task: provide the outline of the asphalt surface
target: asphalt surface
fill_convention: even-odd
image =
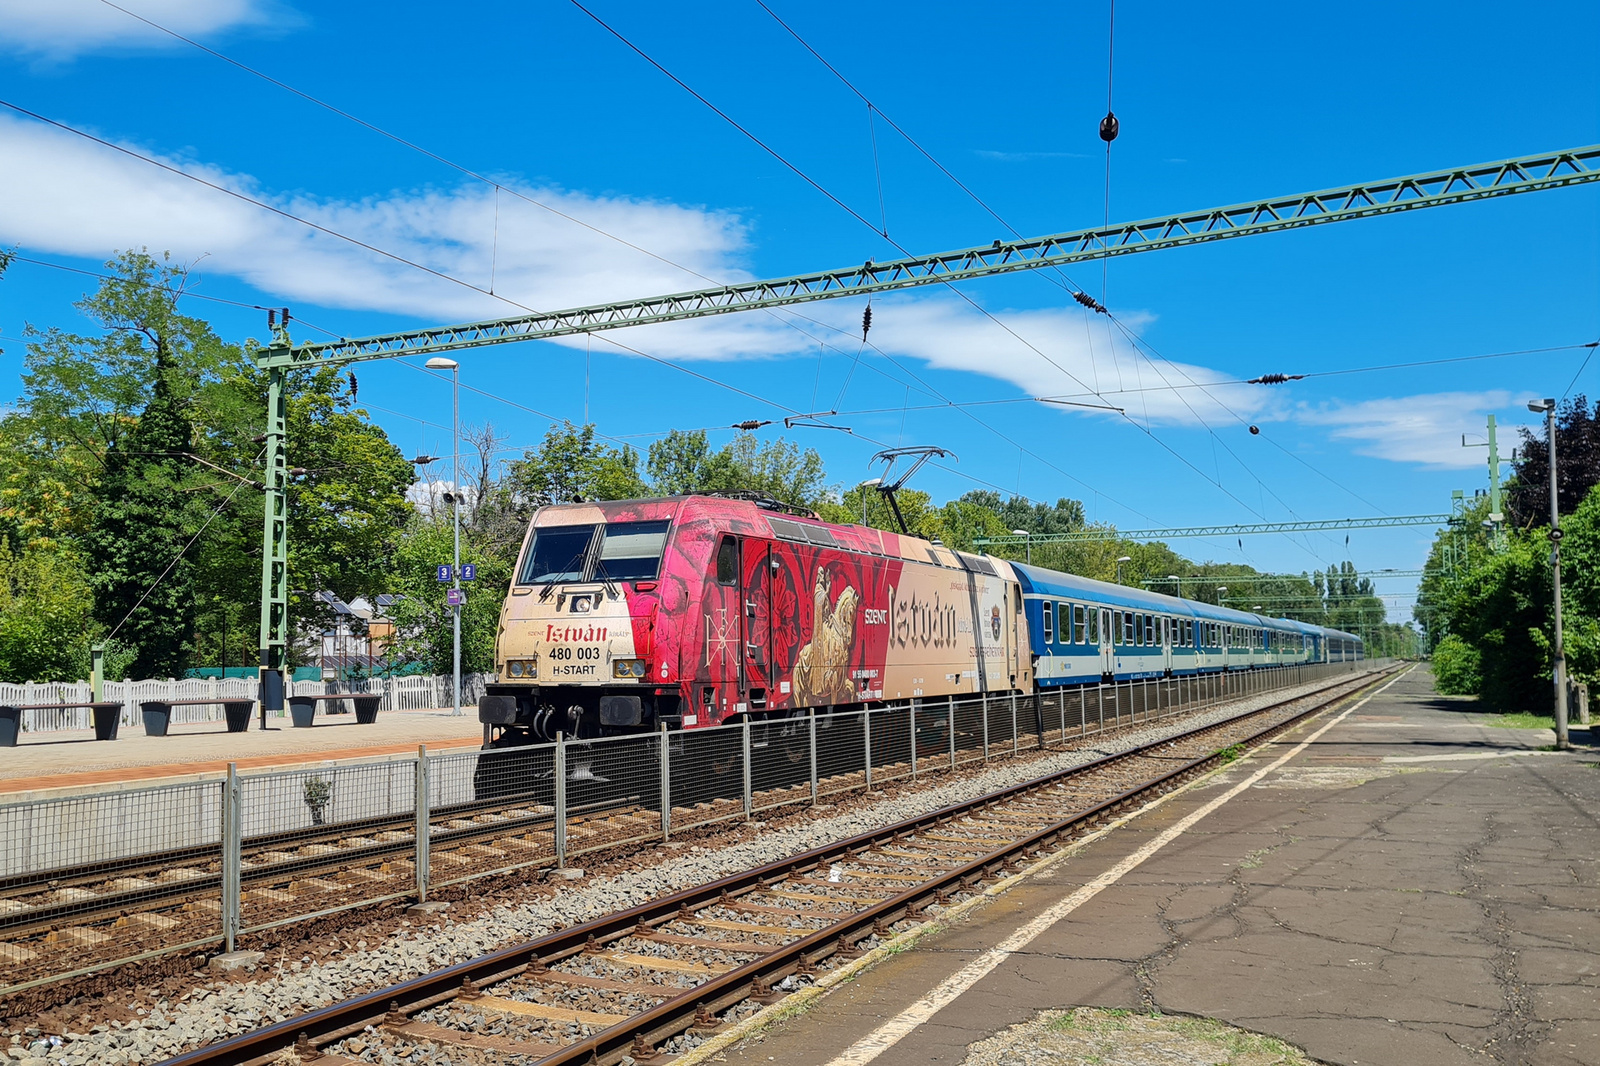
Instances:
[[[961,1063],[972,1045],[1047,1010],[1086,1005],[1209,1017],[1284,1039],[1324,1062],[1362,1064],[1600,1063],[1600,757],[1585,731],[1574,731],[1577,753],[1550,752],[1551,732],[1491,727],[1472,701],[1436,696],[1427,671],[1418,668],[1343,718],[1297,756],[1232,798],[1053,926],[876,1057],[859,1043],[1002,939],[1276,759],[1340,714],[1336,710],[1056,863],[955,926],[843,986],[810,1010],[726,1054],[735,1063],[827,1064],[844,1054],[852,1064]]]

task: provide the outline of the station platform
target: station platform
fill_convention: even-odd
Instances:
[[[117,740],[95,741],[93,731],[26,733],[15,748],[0,748],[0,803],[76,794],[130,786],[210,779],[225,776],[229,761],[243,770],[290,769],[346,760],[415,756],[418,745],[426,744],[430,750],[480,746],[483,732],[474,708],[464,708],[461,716],[452,716],[450,709],[381,712],[374,724],[357,725],[354,714],[318,714],[311,728],[293,728],[287,718],[270,718],[268,728],[261,730],[259,718],[253,718],[247,733],[228,733],[222,721],[172,726],[167,737],[146,737],[140,727],[123,727]]]
[[[727,1051],[726,1061],[743,1066],[904,1066],[967,1061],[969,1047],[1051,1011],[1088,1006],[1211,1018],[1286,1040],[1323,1063],[1423,1066],[1600,1063],[1600,754],[1585,730],[1573,731],[1577,752],[1554,753],[1552,732],[1491,727],[1472,701],[1437,696],[1425,667],[1395,678],[1363,705],[1338,708],[1045,866],[953,925],[835,989],[810,1009]],[[1111,1038],[1096,1061],[1112,1064],[1152,1061]],[[1023,1063],[1057,1058],[1041,1047],[1010,1046],[998,1061]]]

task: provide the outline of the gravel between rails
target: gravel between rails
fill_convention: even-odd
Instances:
[[[632,859],[643,867],[566,884],[552,897],[510,906],[502,905],[459,923],[444,917],[399,929],[380,943],[358,942],[353,949],[326,960],[268,958],[273,970],[250,980],[199,980],[188,995],[131,1011],[135,1016],[52,1037],[37,1025],[12,1025],[0,1031],[0,1054],[10,1056],[6,1066],[124,1066],[147,1064],[368,991],[404,980],[676,891],[773,861],[1049,773],[1216,722],[1362,675],[1353,674],[1253,696],[1202,712],[1123,730],[1071,750],[997,761],[947,781],[942,773],[914,784],[900,781],[891,793],[857,798],[848,810],[831,814],[825,805],[811,818],[786,818],[784,825],[757,822],[757,838],[719,847],[648,846]],[[420,1047],[406,1062],[448,1062],[449,1051],[435,1055]]]

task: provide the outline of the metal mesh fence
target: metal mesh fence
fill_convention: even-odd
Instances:
[[[957,765],[986,761],[986,755],[984,746],[987,727],[985,723],[988,700],[983,697],[955,701],[956,738],[955,743]]]
[[[954,700],[941,700],[931,701],[919,700],[914,703],[914,733],[917,757],[916,770],[919,775],[948,770],[952,767],[951,757],[952,717],[950,710]]]
[[[423,866],[419,882],[433,888],[483,875],[529,865],[556,865],[554,744],[430,756],[426,763],[426,804],[419,819],[428,825],[425,851],[412,857]]]
[[[662,836],[660,733],[574,742],[566,745],[567,857]]]
[[[913,708],[911,704],[891,706],[871,712],[870,718],[872,733],[871,752],[874,786],[911,777],[912,723]]]
[[[817,717],[818,790],[821,795],[865,787],[865,739],[863,725],[864,714],[858,712],[821,715]]]
[[[751,753],[752,810],[763,810],[787,804],[811,802],[810,718],[792,717],[769,722],[751,724]]]
[[[580,854],[658,838],[671,832],[829,795],[1004,757],[1039,744],[1069,745],[1081,736],[1290,686],[1331,679],[1378,664],[1346,662],[1059,688],[1035,698],[1004,695],[917,700],[874,710],[813,715],[756,723],[485,751],[440,753],[191,783],[0,805],[0,993],[55,976],[204,943],[231,943],[238,934],[378,900],[424,896],[431,888],[530,866],[554,866]]]
[[[671,824],[673,830],[744,815],[743,794],[744,768],[742,727],[733,725],[670,734],[669,742]]]
[[[113,959],[221,937],[222,785],[212,782],[148,788],[0,805],[0,989],[27,983],[45,973],[66,974]]]
[[[416,885],[413,832],[417,760],[391,759],[380,762],[258,774],[240,780],[239,831],[243,850],[239,899],[239,925],[245,931],[264,928],[329,910],[411,893]]]

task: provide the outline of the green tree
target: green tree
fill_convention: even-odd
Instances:
[[[1434,650],[1433,669],[1435,684],[1439,692],[1448,695],[1477,695],[1481,687],[1481,657],[1477,649],[1458,636],[1453,634],[1444,638]]]
[[[390,655],[398,663],[420,663],[431,673],[448,674],[452,670],[453,638],[450,607],[445,603],[447,586],[436,580],[436,566],[452,559],[452,526],[446,517],[417,516],[401,537],[388,584],[389,591],[400,596],[387,613],[396,626],[396,638]],[[463,538],[461,561],[478,565],[476,580],[465,586],[467,593],[462,612],[462,668],[464,673],[492,671],[500,610],[508,589],[513,560],[484,551],[473,539]]]
[[[752,433],[742,432],[720,450],[712,451],[704,430],[672,432],[650,445],[646,467],[654,494],[663,495],[735,491],[763,492],[786,503],[814,509],[833,496],[822,459],[814,449],[804,449],[783,438],[762,442]]]
[[[222,365],[239,358],[238,350],[224,344],[203,320],[180,314],[176,307],[188,278],[182,267],[142,252],[126,252],[105,264],[112,276],[75,306],[99,331],[89,335],[27,326],[22,396],[0,422],[0,527],[29,541],[77,537],[89,529],[96,504],[95,489],[105,470],[107,453],[134,427],[160,376],[175,407],[193,416],[197,395],[217,381]]]
[[[0,539],[0,682],[76,680],[87,676],[88,647],[94,627],[92,616],[93,601],[82,560],[66,548],[35,545],[18,553],[9,542]]]
[[[184,267],[142,252],[128,252],[107,263],[111,276],[77,306],[96,332],[29,328],[23,397],[0,421],[0,534],[27,545],[63,544],[114,561],[118,570],[95,574],[99,616],[114,626],[128,606],[141,594],[184,545],[190,546],[150,601],[176,595],[190,628],[191,662],[254,665],[261,556],[261,494],[246,482],[259,478],[266,378],[240,346],[223,343],[205,321],[177,311],[189,277]],[[327,587],[346,600],[386,591],[388,560],[411,512],[403,496],[414,475],[408,462],[356,403],[354,381],[325,368],[292,373],[288,379],[289,465],[306,469],[289,487],[291,588],[308,594]],[[289,605],[292,626],[315,620],[324,606],[308,595],[295,595]],[[169,556],[137,545],[157,533],[176,542]],[[131,528],[135,543],[125,543],[96,520],[105,507],[115,529]],[[234,473],[231,477],[172,453],[189,452]],[[142,641],[142,627],[131,620],[119,635]],[[155,566],[143,585],[127,566]],[[177,670],[185,660],[168,656],[160,669]],[[135,671],[157,667],[141,658]],[[158,416],[145,426],[147,406]]]
[[[526,513],[548,504],[594,500],[625,499],[645,495],[648,491],[639,475],[639,455],[632,447],[614,448],[596,441],[595,425],[589,424],[579,427],[570,422],[550,427],[542,444],[537,450],[529,449],[521,459],[511,462],[500,488]]]
[[[197,520],[186,483],[193,469],[184,454],[191,448],[192,427],[168,380],[171,367],[159,347],[154,355],[157,370],[153,396],[130,432],[107,451],[104,472],[96,487],[92,525],[83,539],[88,557],[97,621],[113,634],[125,631],[139,651],[132,668],[139,677],[182,676],[192,657],[195,607],[194,560],[187,552]]]
[[[1600,402],[1591,410],[1586,396],[1579,394],[1559,405],[1556,422],[1558,505],[1561,515],[1573,514],[1600,480]],[[1548,443],[1543,432],[1536,434],[1523,427],[1511,478],[1506,488],[1505,507],[1508,523],[1519,528],[1550,525]]]

